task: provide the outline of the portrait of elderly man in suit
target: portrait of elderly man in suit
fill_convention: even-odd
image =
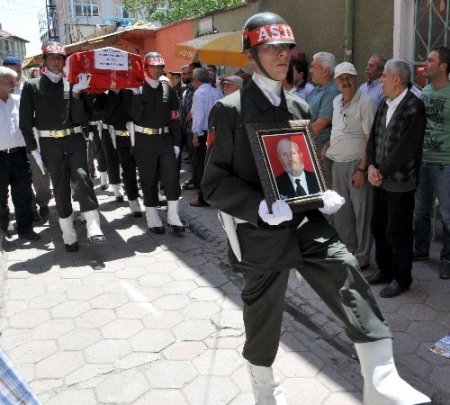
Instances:
[[[320,189],[316,174],[313,172],[305,170],[302,151],[297,143],[287,138],[279,140],[276,147],[277,157],[282,166],[284,171],[275,178],[279,194],[281,199],[289,199],[319,193]]]

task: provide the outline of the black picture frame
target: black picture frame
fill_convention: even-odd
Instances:
[[[300,212],[323,207],[322,193],[328,189],[324,174],[324,168],[320,162],[312,138],[312,131],[309,120],[294,120],[285,122],[272,124],[262,123],[245,124],[246,130],[266,200],[270,208],[277,199],[285,200],[294,212]]]

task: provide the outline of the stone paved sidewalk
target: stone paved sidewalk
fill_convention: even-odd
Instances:
[[[244,340],[240,295],[240,276],[230,272],[226,260],[226,240],[212,208],[198,209],[187,205],[194,192],[183,192],[182,215],[189,225],[187,233],[180,237],[169,232],[162,236],[145,234],[145,220],[130,218],[126,204],[116,204],[111,193],[98,190],[102,211],[102,220],[108,243],[97,248],[87,245],[84,226],[77,222],[76,228],[81,242],[81,252],[65,253],[57,225],[56,210],[51,209],[50,222],[39,227],[43,240],[33,245],[14,238],[4,242],[0,268],[1,296],[0,343],[44,404],[58,405],[123,404],[156,405],[254,405],[241,351]],[[283,326],[282,342],[274,367],[286,393],[290,405],[360,405],[362,381],[357,362],[349,357],[350,345],[339,326],[305,283],[292,274]],[[400,370],[414,385],[435,396],[437,404],[448,405],[449,361],[427,351],[428,345],[448,332],[450,283],[436,281],[436,267],[432,261],[414,269],[417,280],[411,292],[381,306],[396,334],[395,347]]]

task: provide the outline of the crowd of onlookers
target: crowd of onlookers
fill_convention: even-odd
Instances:
[[[425,62],[425,77],[431,82],[422,90],[412,84],[409,64],[401,59],[385,60],[381,55],[372,55],[367,62],[364,82],[359,86],[362,76],[350,62],[337,63],[331,52],[317,52],[310,63],[303,57],[296,57],[291,60],[287,77],[282,83],[284,90],[304,100],[309,107],[311,132],[323,175],[329,187],[345,198],[345,204],[339,211],[328,218],[362,269],[369,267],[373,241],[377,269],[368,279],[369,284],[388,283],[381,293],[382,297],[392,297],[410,289],[412,261],[429,259],[431,213],[437,203],[443,227],[444,245],[441,253],[440,278],[450,279],[450,199],[448,186],[450,167],[450,49],[440,46],[430,52]],[[207,150],[208,138],[213,139],[216,131],[208,122],[209,112],[216,101],[241,89],[253,76],[241,69],[230,75],[218,74],[215,66],[193,62],[181,67],[179,71],[164,72],[158,80],[168,82],[178,98],[181,138],[177,157],[179,171],[182,160],[191,167],[191,177],[180,186],[184,190],[198,190],[198,195],[189,205],[196,207],[208,206],[200,188]],[[2,230],[11,234],[8,204],[8,189],[10,185],[16,213],[18,235],[32,241],[40,238],[32,229],[31,221],[46,221],[49,215],[50,179],[38,157],[23,151],[22,160],[15,159],[10,169],[2,174],[0,215]],[[6,58],[0,72],[2,104],[8,105],[9,93],[20,95],[24,82],[20,60],[16,58]],[[21,181],[27,183],[27,177],[18,178],[13,166],[26,164],[31,163],[34,192],[29,203],[23,198]],[[23,148],[25,142],[11,143],[6,135],[0,141],[0,158],[4,161]],[[118,201],[123,201],[119,175],[115,181],[109,180]],[[89,172],[95,177],[94,158],[98,158],[90,145]],[[99,169],[103,189],[108,188],[107,169]],[[175,220],[172,228],[181,231],[182,224]],[[130,201],[130,210],[136,214],[141,211],[138,203],[134,210]],[[7,124],[7,114],[2,113],[2,128]],[[156,225],[148,228],[161,231],[161,224]],[[160,193],[158,202],[163,203],[164,198]],[[123,165],[123,160],[119,153],[118,162]],[[106,165],[112,154],[106,154]],[[6,67],[15,72],[13,77]],[[119,133],[123,130],[116,127],[115,132]],[[130,170],[136,172],[135,164]]]

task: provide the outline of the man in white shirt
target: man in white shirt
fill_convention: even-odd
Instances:
[[[380,78],[383,72],[385,63],[386,61],[379,55],[374,54],[370,57],[365,70],[367,81],[360,86],[361,91],[366,94],[370,96],[374,102],[378,105],[381,100],[383,93],[381,87]]]
[[[19,126],[19,96],[12,93],[16,87],[17,73],[10,68],[2,66],[0,70],[0,189],[0,227],[7,234],[9,219],[8,196],[9,185],[11,188],[11,193],[16,215],[18,237],[33,241],[39,240],[40,236],[33,231],[32,225],[31,192],[31,174],[26,152],[25,142]]]
[[[350,252],[355,256],[361,269],[369,266],[372,241],[370,230],[370,221],[372,213],[372,188],[367,180],[366,157],[365,152],[368,138],[376,111],[376,105],[374,101],[357,87],[357,73],[354,65],[348,62],[344,62],[335,67],[335,83],[341,94],[333,100],[333,115],[330,145],[326,155],[332,162],[332,188],[345,198],[345,203],[341,209],[333,215],[333,223],[342,241]]]
[[[211,85],[209,79],[209,71],[203,68],[197,68],[193,70],[193,83],[196,88],[193,96],[192,109],[191,108],[192,118],[193,148],[192,175],[194,183],[200,184],[203,175],[206,152],[206,145],[209,113],[212,107],[217,100],[223,97],[221,91]],[[204,199],[201,189],[199,189],[198,198],[190,202],[190,206],[199,207],[208,205]]]

